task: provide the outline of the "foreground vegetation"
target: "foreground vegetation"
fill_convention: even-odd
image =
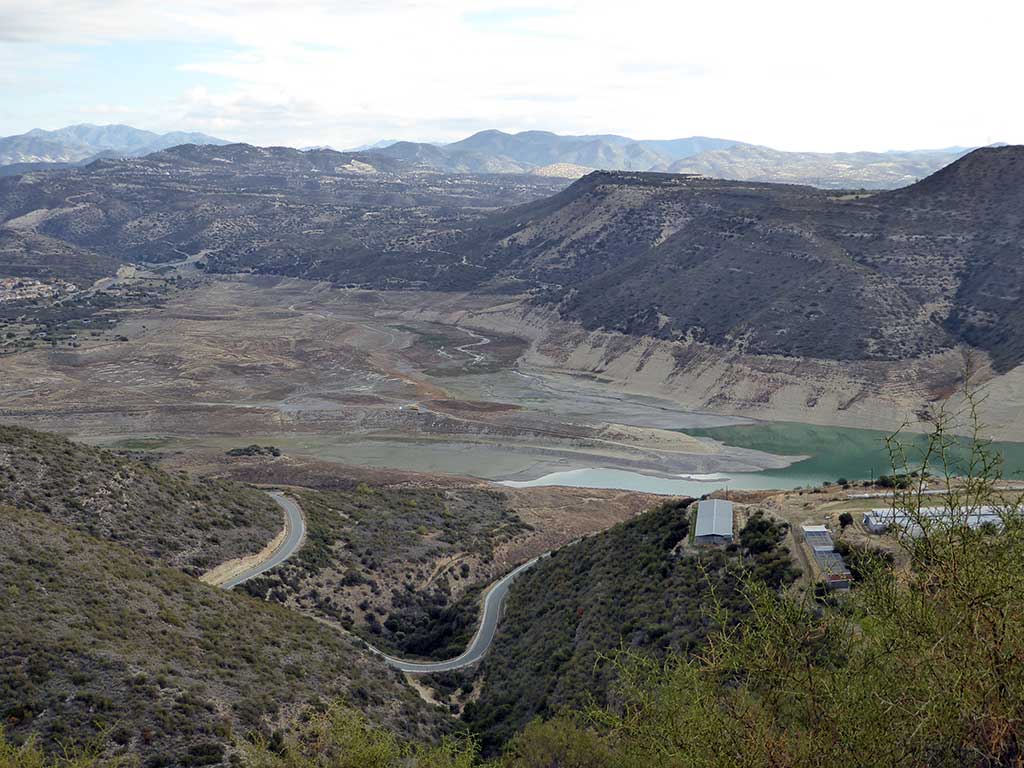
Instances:
[[[249,768],[564,768],[816,767],[823,765],[992,768],[1024,765],[1024,526],[1020,504],[995,491],[1000,461],[978,440],[967,462],[949,470],[945,496],[923,495],[923,473],[895,499],[922,531],[917,537],[894,533],[902,550],[894,564],[883,558],[863,558],[857,588],[842,600],[822,600],[812,591],[778,590],[786,576],[771,556],[779,534],[770,520],[753,516],[734,551],[690,556],[678,548],[689,526],[685,510],[673,504],[586,543],[567,563],[554,558],[547,567],[566,577],[568,586],[549,582],[549,592],[580,591],[584,581],[600,584],[586,606],[610,622],[640,617],[623,646],[602,655],[599,627],[586,625],[585,614],[565,615],[558,597],[550,600],[524,578],[522,592],[555,630],[553,645],[542,644],[520,671],[549,703],[487,763],[487,744],[467,735],[428,742],[399,734],[375,713],[358,713],[350,690],[331,706],[302,708],[284,732],[233,736],[234,761]],[[917,511],[943,503],[954,515],[989,502],[999,506],[1000,524],[974,530],[962,525],[934,525]],[[650,631],[664,605],[686,605],[681,585],[701,591],[700,627],[670,624],[660,633]],[[80,768],[93,764],[49,762],[33,747],[0,746],[0,768]],[[557,703],[553,695],[574,678],[607,686],[608,696]],[[918,467],[942,465],[953,440],[941,421]],[[688,560],[703,562],[703,584],[678,584],[675,569]],[[616,580],[626,573],[621,562],[633,563],[638,583],[625,586],[641,608],[626,608]],[[568,656],[551,657],[564,624],[573,625]],[[598,665],[589,670],[572,662],[577,645],[590,647]],[[915,477],[896,445],[897,472]],[[635,631],[643,631],[648,640],[634,644]]]
[[[605,703],[608,688],[619,675],[608,657],[623,647],[661,659],[672,654],[690,654],[703,646],[706,635],[718,627],[716,617],[709,616],[706,607],[714,597],[729,611],[728,622],[739,621],[748,610],[742,589],[745,578],[766,582],[774,589],[791,582],[798,574],[786,550],[778,546],[787,528],[760,515],[752,516],[734,545],[697,551],[687,546],[690,524],[689,500],[668,502],[645,514],[557,552],[520,577],[510,595],[500,632],[491,653],[483,660],[480,675],[485,681],[477,697],[465,706],[463,720],[480,738],[485,753],[492,754],[534,717],[548,717],[566,707],[583,707],[590,702]]]
[[[922,495],[922,480],[895,499],[923,529],[923,536],[899,536],[906,567],[895,569],[885,560],[864,561],[860,586],[842,602],[823,604],[813,595],[781,594],[761,579],[747,579],[742,587],[742,621],[735,621],[737,608],[716,589],[707,594],[707,621],[714,624],[699,652],[671,652],[661,659],[625,648],[607,661],[615,670],[614,695],[603,705],[566,710],[547,720],[536,719],[511,740],[495,764],[506,768],[581,767],[798,766],[1024,766],[1024,525],[1020,502],[1007,503],[993,490],[1000,473],[999,459],[978,439],[968,458],[949,470],[946,496]],[[431,750],[400,742],[342,709],[333,709],[300,727],[277,754],[255,746],[247,752],[247,764],[261,768],[304,768],[308,766],[469,766],[479,763],[475,743],[467,741]],[[959,512],[992,502],[1000,507],[1001,527],[931,526],[916,510],[939,503]],[[920,459],[918,468],[944,463],[954,440],[943,418]],[[909,476],[913,471],[898,445],[894,447],[897,469]]]
[[[41,513],[0,506],[0,720],[10,738],[21,742],[32,735],[48,754],[94,746],[104,761],[126,755],[146,767],[219,765],[238,739],[259,732],[270,738],[287,711],[342,698],[379,722],[416,736],[435,736],[441,719],[375,657],[359,649],[356,641],[285,608],[210,587],[155,560],[52,522]]]

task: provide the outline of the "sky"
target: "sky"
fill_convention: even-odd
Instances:
[[[642,139],[712,136],[804,151],[877,150],[973,146],[1000,141],[1024,144],[1024,99],[1019,97],[1024,64],[1019,45],[1024,4],[1011,0],[923,1],[737,0],[628,0],[344,0],[301,3],[290,0],[0,0],[0,136],[77,123],[124,123],[156,131],[195,130],[230,140],[269,145],[353,147],[383,139],[454,141],[481,129],[549,130],[565,134],[615,133]]]

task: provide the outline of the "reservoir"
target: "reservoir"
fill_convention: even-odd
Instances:
[[[898,457],[903,454],[907,471],[921,468],[927,436],[911,433],[899,434],[887,445],[890,433],[873,430],[811,425],[792,422],[760,422],[749,424],[680,429],[691,436],[714,440],[732,446],[757,450],[781,456],[803,457],[783,469],[713,475],[668,477],[616,469],[590,468],[551,473],[533,480],[503,482],[510,487],[529,487],[551,485],[621,489],[663,494],[697,496],[721,489],[751,490],[811,487],[843,479],[854,483],[893,473],[890,445]],[[1007,479],[1024,479],[1024,443],[994,442],[988,448],[1003,457],[1002,476]],[[970,453],[967,439],[960,439],[950,452],[953,474],[965,474]]]

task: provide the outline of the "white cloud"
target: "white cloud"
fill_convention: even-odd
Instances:
[[[214,49],[181,64],[181,72],[199,77],[215,76],[224,87],[162,94],[165,104],[153,118],[162,128],[191,127],[263,143],[351,145],[383,136],[454,140],[474,127],[546,128],[562,132],[618,132],[639,137],[719,135],[790,149],[877,149],[981,143],[992,140],[1024,141],[1024,103],[1015,96],[1020,67],[1016,38],[1024,20],[1022,8],[993,0],[976,0],[966,12],[961,3],[865,0],[858,4],[749,0],[728,3],[630,2],[441,0],[294,3],[281,0],[181,0],[173,6],[139,0],[0,0],[0,40],[36,41],[58,46],[73,39],[95,42],[130,40],[201,41]]]

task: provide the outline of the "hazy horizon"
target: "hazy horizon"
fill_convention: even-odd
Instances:
[[[628,5],[560,0],[552,3],[401,0],[308,3],[300,10],[281,0],[184,0],[171,9],[138,0],[6,0],[0,7],[0,136],[81,123],[122,123],[159,132],[187,130],[260,145],[352,147],[385,139],[449,142],[492,127],[513,133],[536,128],[562,134],[619,134],[639,139],[711,136],[800,151],[877,151],[1024,142],[1024,105],[1003,86],[1018,66],[1015,39],[1024,11],[983,0],[964,14],[959,3],[865,3],[851,10],[802,1],[782,6],[745,2],[682,8],[644,0]]]
[[[412,138],[408,137],[384,137],[357,145],[343,146],[324,144],[255,144],[255,146],[282,146],[304,150],[326,148],[338,151],[357,151],[371,148],[379,144],[385,145],[406,141],[444,145],[457,142],[481,132],[496,131],[511,135],[527,131],[551,133],[564,137],[583,138],[613,135],[638,141],[662,141],[692,138],[710,138],[725,139],[743,143],[752,144],[741,137],[727,136],[712,137],[705,134],[694,134],[686,136],[628,136],[606,132],[597,132],[589,134],[572,134],[541,128],[524,129],[520,131],[495,127],[481,129],[470,134],[449,139]],[[103,128],[108,127],[123,127],[149,131],[157,134],[172,133],[207,133],[204,131],[186,126],[167,130],[119,122],[103,123],[86,123],[47,126],[37,126],[17,134],[2,134],[0,138],[23,135],[32,130],[56,131],[81,125]],[[974,146],[952,145],[940,147],[891,147],[875,150],[866,150],[856,147],[832,150],[837,153],[931,151],[970,149]],[[253,143],[223,135],[209,136],[233,143]],[[817,150],[792,149],[786,151],[803,152],[812,152]],[[998,141],[989,143],[1006,143]]]

